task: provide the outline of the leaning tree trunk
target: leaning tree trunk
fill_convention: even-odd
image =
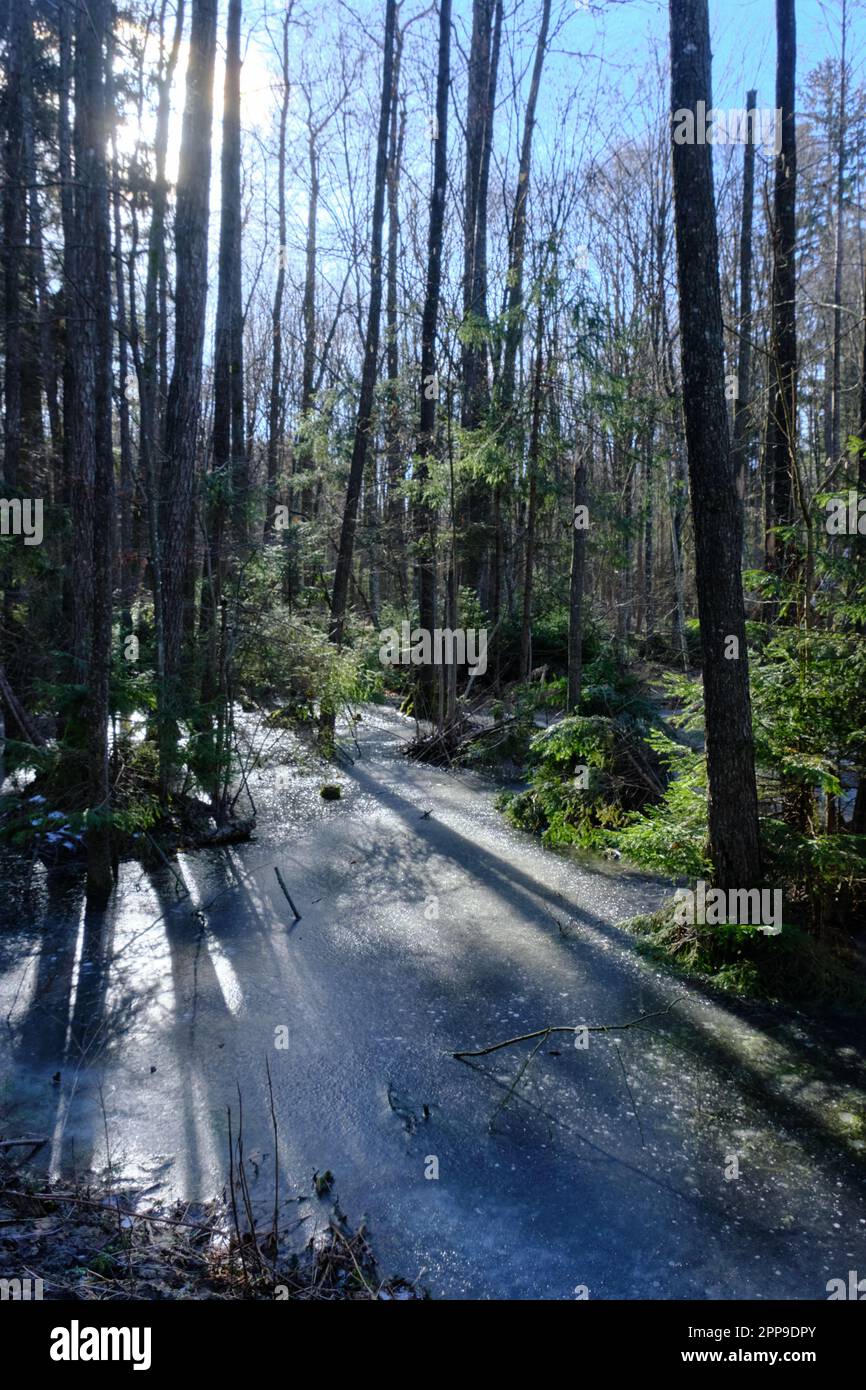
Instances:
[[[672,142],[684,412],[695,536],[697,598],[701,632],[709,799],[709,837],[716,882],[724,889],[757,885],[760,881],[760,845],[741,568],[741,513],[731,465],[724,373],[723,334],[711,145]],[[696,110],[699,100],[712,107],[708,0],[670,0],[672,111]]]

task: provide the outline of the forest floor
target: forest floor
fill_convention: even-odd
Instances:
[[[84,918],[78,872],[35,877],[24,902],[7,898],[0,945],[0,1136],[38,1135],[45,1169],[72,1182],[92,1173],[152,1202],[208,1202],[224,1188],[228,1173],[228,1106],[236,1136],[242,1097],[246,1173],[254,1205],[273,1207],[275,1147],[267,1068],[273,1088],[281,1198],[296,1203],[299,1249],[336,1201],[353,1226],[365,1218],[380,1268],[427,1286],[434,1297],[647,1298],[826,1298],[826,1283],[866,1262],[866,1050],[860,1030],[799,1012],[718,995],[675,978],[641,956],[623,921],[659,907],[672,885],[574,854],[556,854],[502,822],[487,778],[408,762],[401,753],[415,726],[386,706],[371,706],[342,744],[350,756],[335,770],[306,753],[290,731],[273,731],[250,783],[258,814],[258,836],[248,844],[178,855],[173,874],[126,862],[112,911],[102,922]],[[577,1037],[563,1031],[464,1061],[452,1055],[553,1026],[620,1025],[647,1017],[631,1028]],[[313,1175],[328,1170],[334,1184],[317,1197]],[[320,797],[323,782],[342,785],[339,801]]]

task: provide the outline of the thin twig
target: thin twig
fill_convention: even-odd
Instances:
[[[525,1059],[517,1074],[513,1083],[494,1111],[487,1127],[492,1131],[494,1122],[498,1115],[505,1107],[516,1090],[526,1070],[539,1050],[549,1038],[550,1030],[546,1030],[542,1035],[536,1045]]]
[[[686,999],[687,995],[683,994],[675,999],[667,1008],[644,1015],[623,1024],[589,1025],[553,1025],[499,1042],[482,1049],[456,1051],[451,1054],[454,1059],[485,1056],[493,1052],[520,1042],[547,1036],[552,1033],[575,1033],[579,1028],[589,1032],[598,1032],[619,1031],[643,1024],[651,1019],[666,1015],[679,1003]]]
[[[289,893],[279,868],[275,866],[274,871],[280,886],[289,904],[294,916],[295,921],[301,920],[301,916],[298,912]]]

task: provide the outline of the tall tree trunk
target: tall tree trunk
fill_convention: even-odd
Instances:
[[[864,323],[860,389],[857,468],[857,490],[859,499],[866,497],[866,323]],[[852,819],[851,828],[854,833],[866,834],[866,750],[863,750],[858,776],[858,786]],[[858,530],[854,545],[857,567],[857,585],[866,588],[866,535]],[[866,629],[866,623],[859,623],[860,636]],[[864,283],[864,303],[866,303],[866,283]]]
[[[315,391],[316,339],[317,326],[316,298],[317,223],[319,196],[319,160],[317,144],[318,132],[313,122],[312,105],[310,104],[307,146],[310,177],[310,192],[308,208],[305,253],[305,273],[302,312],[304,330],[300,408],[301,438],[297,453],[298,468],[305,474],[312,468],[313,452],[307,436],[311,424],[310,417]],[[308,477],[302,485],[301,510],[306,519],[311,519],[316,508],[316,494]]]
[[[465,429],[477,428],[485,408],[487,396],[487,345],[477,335],[487,318],[487,202],[490,154],[492,146],[492,123],[501,18],[499,0],[473,0],[473,22],[469,64],[469,82],[467,99],[463,290],[463,306],[466,337],[462,347],[463,392],[461,422]]]
[[[443,228],[447,185],[447,141],[450,50],[451,0],[440,0],[434,167],[428,234],[426,286],[422,320],[421,355],[421,399],[415,479],[420,494],[428,480],[428,461],[436,453],[436,421],[438,390],[436,346],[441,284]],[[417,551],[416,570],[420,628],[431,635],[435,626],[436,588],[435,561],[435,508],[419,494],[414,505],[414,526]],[[416,715],[432,720],[434,712],[434,672],[431,666],[420,666],[418,674]]]
[[[382,293],[382,239],[388,142],[388,129],[393,65],[396,0],[387,0],[386,10],[383,67],[374,192],[370,278],[370,296],[358,411],[332,596],[330,634],[331,641],[337,645],[342,644],[350,576],[353,558],[358,507],[371,428],[378,357]]]
[[[271,319],[272,329],[271,379],[268,411],[267,486],[264,527],[266,537],[273,534],[278,479],[284,433],[284,414],[281,389],[282,367],[282,322],[286,275],[287,235],[286,190],[286,146],[287,124],[291,90],[289,78],[288,40],[293,4],[289,3],[283,16],[281,58],[282,95],[280,115],[277,163],[278,205],[278,265]]]
[[[738,351],[737,392],[735,401],[732,450],[735,481],[739,498],[745,501],[750,409],[751,338],[752,332],[752,239],[754,194],[755,138],[747,138],[744,145],[744,161],[742,207],[739,247],[740,287],[738,323]],[[752,90],[747,93],[746,106],[747,114],[756,110],[757,91]]]
[[[673,167],[685,425],[694,522],[698,607],[701,630],[709,801],[709,836],[716,881],[721,888],[757,886],[760,882],[760,847],[741,567],[741,514],[732,472],[725,396],[723,334],[711,145],[673,141]],[[671,70],[671,109],[696,111],[699,100],[712,107],[708,0],[670,0]],[[733,659],[729,659],[732,637],[737,643]]]
[[[502,0],[473,0],[473,23],[470,53],[467,103],[463,281],[463,340],[461,352],[462,397],[461,426],[468,431],[478,429],[489,404],[488,379],[488,346],[484,336],[488,318],[487,289],[487,211],[494,110],[503,15]],[[462,517],[465,582],[482,595],[488,536],[489,499],[485,485],[470,482]]]
[[[543,0],[543,5],[522,134],[520,157],[509,236],[509,254],[505,308],[505,339],[499,396],[507,417],[512,411],[516,387],[516,369],[518,349],[523,332],[523,284],[533,140],[538,98],[549,30],[551,7],[550,0]],[[493,619],[498,620],[500,602],[500,579],[503,545],[503,489],[497,485],[494,498]]]
[[[120,464],[119,504],[120,508],[119,533],[119,583],[121,599],[121,623],[124,636],[132,630],[132,605],[138,581],[138,568],[134,551],[134,516],[136,496],[132,451],[132,439],[128,392],[129,355],[121,214],[120,168],[117,151],[116,120],[113,115],[111,130],[112,156],[114,256],[115,312],[117,327],[117,402],[119,426]]]
[[[75,654],[80,663],[86,690],[83,714],[84,760],[88,790],[87,867],[87,906],[103,908],[112,889],[108,731],[112,617],[114,513],[114,467],[112,437],[111,249],[107,152],[110,119],[107,74],[110,0],[93,0],[78,12],[75,33],[75,120],[73,138],[75,161],[75,243],[71,292],[74,357],[72,410],[73,440],[73,592],[75,603]]]
[[[831,457],[836,461],[841,455],[841,416],[842,302],[844,253],[845,175],[846,164],[847,44],[848,0],[842,0],[840,73],[839,86],[839,124],[836,157],[835,241],[834,250],[833,323]]]
[[[505,303],[505,339],[501,399],[506,410],[511,408],[515,390],[517,352],[523,330],[523,285],[527,224],[527,215],[533,141],[537,104],[546,49],[552,0],[543,0],[543,4],[530,87],[524,121],[520,158],[509,242],[508,284]]]
[[[643,578],[644,633],[647,644],[651,643],[655,635],[655,561],[654,538],[655,513],[654,502],[654,465],[655,417],[651,414],[646,426],[646,435],[644,459],[644,535]]]
[[[245,536],[246,497],[238,497],[238,459],[245,452],[243,408],[241,324],[240,313],[241,253],[240,161],[240,50],[241,0],[230,0],[227,17],[226,51],[221,162],[221,189],[217,303],[215,332],[211,494],[209,513],[209,561],[201,601],[200,640],[204,648],[203,701],[212,702],[218,690],[218,667],[219,611],[224,583],[226,531],[230,515],[235,515],[238,538]]]
[[[522,679],[528,679],[532,664],[532,598],[535,552],[535,541],[540,443],[542,383],[542,311],[539,303],[533,381],[532,414],[527,463],[529,486],[524,554],[524,574],[520,661]]]
[[[386,337],[387,407],[384,430],[387,467],[387,489],[386,506],[388,542],[400,589],[399,599],[404,607],[408,609],[408,601],[404,552],[404,499],[400,491],[405,475],[401,446],[399,384],[398,301],[398,264],[400,229],[399,212],[399,186],[406,115],[400,108],[400,69],[402,56],[403,34],[399,28],[396,37],[390,115],[387,188],[388,226],[386,289]]]
[[[26,80],[27,26],[30,22],[28,6],[12,3],[8,21],[5,90],[2,96],[5,133],[3,156],[4,183],[3,202],[4,348],[4,484],[11,492],[20,485],[22,442],[22,300],[21,287],[23,254],[25,247],[25,220],[26,198],[23,163],[24,149],[24,92]]]
[[[160,510],[159,501],[163,436],[163,399],[161,387],[164,375],[160,366],[161,346],[167,336],[161,289],[165,279],[166,252],[165,248],[168,187],[166,169],[171,106],[171,90],[180,50],[185,16],[185,0],[178,0],[172,42],[167,59],[163,55],[165,6],[163,2],[160,20],[160,41],[161,59],[154,144],[155,175],[152,189],[144,301],[144,352],[136,351],[136,367],[139,395],[139,465],[144,486],[151,580],[154,608],[154,635],[157,701],[161,734],[163,791],[167,774],[167,692],[162,544],[160,534]]]
[[[572,501],[573,505],[569,602],[567,711],[572,712],[577,709],[581,693],[582,677],[583,607],[587,528],[583,523],[583,514],[581,509],[587,507],[587,448],[581,447],[576,439],[574,448]]]
[[[205,325],[213,86],[217,8],[216,0],[193,0],[176,206],[176,271],[174,359],[166,409],[165,443],[161,474],[160,527],[164,621],[166,704],[161,717],[161,779],[164,794],[168,786],[169,765],[173,755],[173,724],[180,711],[181,652],[185,621],[190,526],[193,510],[197,440],[201,406],[202,365]]]
[[[766,568],[786,580],[793,576],[794,548],[771,529],[793,522],[793,482],[796,471],[797,340],[796,335],[796,184],[795,75],[796,53],[795,0],[776,0],[777,36],[776,108],[782,111],[782,136],[780,152],[776,158],[772,223],[773,266],[766,464],[767,511]]]

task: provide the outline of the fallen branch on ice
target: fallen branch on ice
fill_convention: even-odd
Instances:
[[[454,1059],[485,1056],[498,1050],[523,1042],[546,1037],[553,1033],[574,1033],[581,1029],[588,1033],[620,1031],[641,1025],[652,1019],[666,1015],[679,1003],[688,997],[684,994],[675,998],[667,1008],[646,1014],[622,1024],[588,1025],[579,1024],[573,1025],[552,1025],[521,1035],[510,1038],[481,1049],[456,1051],[451,1054]]]

